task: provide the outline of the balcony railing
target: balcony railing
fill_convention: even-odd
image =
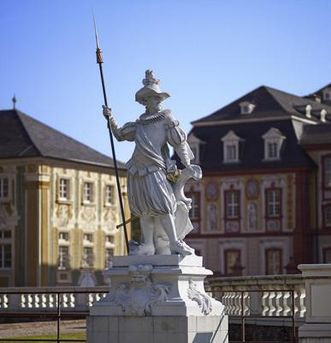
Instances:
[[[224,304],[226,313],[231,316],[241,315],[243,311],[245,315],[254,314],[259,314],[263,317],[278,317],[291,315],[293,313],[296,319],[304,318],[306,310],[305,301],[306,294],[304,281],[300,275],[272,275],[268,276],[227,277],[216,277],[208,279],[208,287],[213,296],[218,299]],[[242,299],[243,301],[243,309],[242,306]]]
[[[277,334],[276,327],[288,327],[287,338],[282,337],[281,342],[289,341],[297,343],[297,330],[298,324],[302,322],[305,316],[306,310],[305,302],[306,294],[304,281],[300,275],[273,275],[271,276],[224,277],[213,277],[208,280],[208,289],[212,296],[221,301],[225,307],[225,313],[229,316],[231,324],[240,324],[240,333],[237,333],[235,340],[232,336],[231,342],[242,342],[251,341],[253,335],[256,340],[256,329],[250,340],[246,340],[247,332],[247,325],[251,324],[274,328],[274,330],[268,329],[268,336],[273,338],[269,339],[263,338],[264,342],[270,341],[275,341],[274,337],[279,336],[279,331]],[[270,334],[273,330],[274,334]]]

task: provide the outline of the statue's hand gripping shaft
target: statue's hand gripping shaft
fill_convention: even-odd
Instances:
[[[110,108],[104,105],[103,106],[103,114],[107,121],[109,125],[109,130],[110,128],[116,138],[118,135],[118,129],[119,129],[115,119],[114,118],[112,114],[112,112]]]

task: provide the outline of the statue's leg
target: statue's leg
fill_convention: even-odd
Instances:
[[[167,235],[168,236],[171,254],[191,255],[194,251],[182,241],[178,240],[176,232],[174,219],[173,215],[170,214],[160,215],[159,217],[161,224]]]
[[[154,240],[155,252],[156,254],[165,255],[169,255],[171,254],[169,244],[169,240],[167,235],[163,228],[163,227],[160,221],[160,216],[156,216],[158,217],[155,217],[155,221]]]
[[[142,235],[142,242],[143,242],[140,246],[138,252],[139,255],[153,255],[155,252],[153,237],[154,229],[154,218],[151,216],[143,216],[141,217],[140,218],[141,229]]]

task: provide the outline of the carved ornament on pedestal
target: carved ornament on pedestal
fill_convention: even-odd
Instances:
[[[129,268],[130,283],[121,283],[113,290],[111,290],[110,303],[121,306],[123,314],[135,316],[147,316],[151,315],[151,309],[152,305],[164,302],[168,299],[169,286],[164,284],[156,284],[152,282],[150,275],[153,269],[153,266],[149,264],[142,264],[138,265],[131,265]]]

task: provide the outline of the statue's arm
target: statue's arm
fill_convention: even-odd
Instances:
[[[187,142],[187,136],[185,132],[180,128],[179,123],[178,121],[172,118],[169,120],[168,127],[168,140],[169,144],[173,147],[180,159],[182,163],[186,168],[190,165],[190,161],[195,158]]]
[[[134,122],[129,122],[123,125],[123,127],[118,127],[118,125],[115,119],[112,114],[111,109],[105,106],[103,106],[103,114],[107,120],[109,124],[109,126],[113,134],[118,141],[122,141],[125,140],[129,141],[133,141],[135,137],[135,131],[136,127]]]

